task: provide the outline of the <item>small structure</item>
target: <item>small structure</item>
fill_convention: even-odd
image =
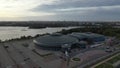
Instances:
[[[108,46],[112,46],[119,43],[119,40],[116,39],[116,37],[110,37],[106,39],[106,45]]]

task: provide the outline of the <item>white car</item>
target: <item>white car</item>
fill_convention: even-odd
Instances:
[[[107,52],[112,52],[114,50],[108,49],[104,50]]]

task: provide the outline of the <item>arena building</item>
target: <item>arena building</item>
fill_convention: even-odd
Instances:
[[[60,50],[63,46],[64,48],[64,44],[66,47],[66,45],[72,49],[75,48],[86,48],[87,45],[91,44],[91,42],[94,42],[92,44],[98,42],[106,41],[105,40],[105,36],[99,34],[91,33],[74,33],[66,35],[64,35],[57,33],[53,33],[53,34],[41,36],[34,40],[35,45],[36,45],[43,49],[52,50]]]
[[[61,49],[62,46],[67,44],[68,45],[70,46],[74,44],[79,42],[78,39],[67,35],[57,34],[59,33],[55,33],[53,34],[41,36],[38,38],[34,40],[34,43],[38,46],[43,49],[52,50],[57,50]]]

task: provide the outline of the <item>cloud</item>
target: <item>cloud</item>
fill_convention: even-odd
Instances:
[[[25,20],[25,19],[28,20],[28,19],[31,20],[120,20],[120,0],[28,0],[30,1],[26,0],[0,0],[0,17],[15,17],[19,18],[18,17],[22,20],[22,19]]]
[[[52,3],[53,2],[55,1],[53,0],[28,0],[30,1],[26,0],[0,0],[0,17],[18,17],[33,16],[38,16],[51,15],[55,13],[51,13],[41,12],[43,11],[38,12],[28,11],[31,9],[39,5],[48,4]]]
[[[46,4],[38,6],[32,9],[32,11],[37,12],[42,11],[50,13],[54,13],[57,15],[51,16],[54,18],[58,20],[118,20],[120,19],[119,15],[120,17],[120,0],[57,0],[51,4]]]
[[[51,4],[47,4],[38,6],[33,9],[35,11],[47,11],[45,12],[50,11],[55,11],[61,9],[66,9],[77,8],[90,7],[96,7],[105,6],[109,6],[120,5],[120,1],[118,0],[59,0],[55,1],[55,2]]]

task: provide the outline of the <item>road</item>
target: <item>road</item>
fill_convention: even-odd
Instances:
[[[17,68],[16,64],[12,59],[10,56],[10,55],[3,46],[3,44],[0,44],[0,68],[5,68],[10,67]]]

